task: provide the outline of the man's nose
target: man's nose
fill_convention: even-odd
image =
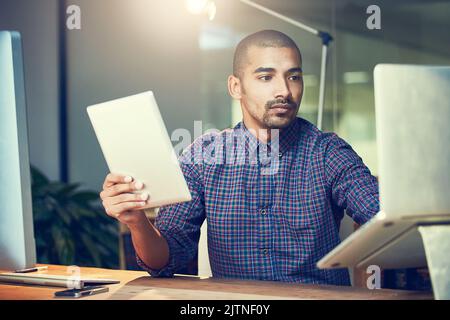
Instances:
[[[289,97],[290,97],[291,93],[290,89],[286,80],[284,79],[280,79],[277,83],[275,91],[275,97],[277,98],[281,98],[285,99]]]

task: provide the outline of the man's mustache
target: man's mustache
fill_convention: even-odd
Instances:
[[[295,108],[296,106],[296,104],[290,99],[276,99],[274,100],[268,101],[266,104],[266,108],[267,110],[272,108],[275,106],[282,106],[290,108]]]

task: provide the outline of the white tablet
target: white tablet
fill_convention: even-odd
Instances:
[[[110,101],[87,107],[87,111],[110,171],[117,174],[130,175],[136,180],[144,183],[145,187],[138,193],[145,192],[150,194],[149,204],[143,208],[152,208],[191,200],[191,196],[172,145],[153,93],[150,91]]]

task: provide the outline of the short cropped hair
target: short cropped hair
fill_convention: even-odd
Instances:
[[[295,42],[291,38],[285,34],[281,32],[274,30],[263,30],[252,34],[246,37],[239,42],[237,46],[234,54],[233,65],[233,75],[239,78],[241,77],[244,66],[247,61],[247,53],[249,48],[253,46],[260,47],[288,48],[295,49],[298,53],[301,60],[301,54],[299,49]]]

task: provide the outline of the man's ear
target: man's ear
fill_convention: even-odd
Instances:
[[[240,100],[242,96],[242,92],[241,83],[240,79],[233,75],[230,75],[228,78],[228,90],[231,97],[235,99]]]

